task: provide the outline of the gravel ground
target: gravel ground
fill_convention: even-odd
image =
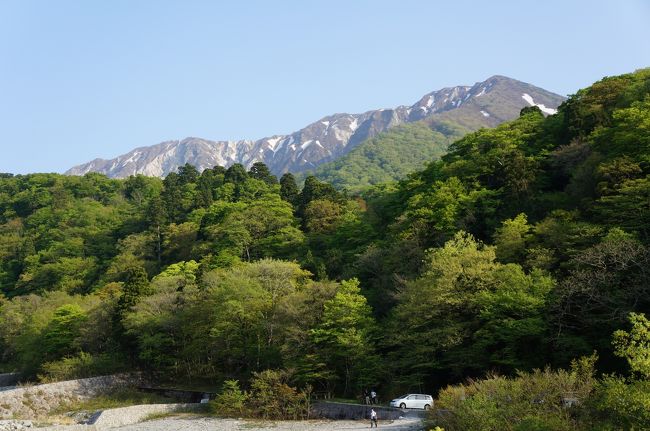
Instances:
[[[254,430],[271,431],[324,431],[355,430],[370,429],[369,421],[331,421],[321,420],[299,421],[259,421],[207,418],[180,418],[176,417],[154,420],[117,428],[113,430],[130,431],[232,431],[250,431]],[[399,420],[379,422],[379,428],[392,431],[413,431],[421,429],[421,421],[416,419],[403,419]]]

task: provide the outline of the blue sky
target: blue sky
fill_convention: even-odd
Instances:
[[[193,135],[214,140],[256,138],[290,132],[333,112],[357,112],[415,102],[422,94],[446,86],[472,84],[495,74],[506,75],[566,95],[603,77],[650,66],[650,1],[455,1],[374,0],[322,1],[166,1],[162,0],[58,1],[0,0],[0,173],[57,172],[98,157],[111,158],[137,147]]]

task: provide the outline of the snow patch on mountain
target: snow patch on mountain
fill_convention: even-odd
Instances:
[[[282,140],[282,137],[278,137],[274,138],[270,138],[266,141],[269,145],[270,149],[274,149],[279,141]]]
[[[549,108],[548,108],[543,104],[537,104],[535,103],[533,98],[529,94],[525,93],[521,97],[531,106],[536,106],[543,112],[547,114],[552,115],[557,113],[557,109]]]

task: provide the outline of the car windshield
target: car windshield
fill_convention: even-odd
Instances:
[[[397,399],[402,399],[406,398],[411,394],[407,394],[397,397]]]

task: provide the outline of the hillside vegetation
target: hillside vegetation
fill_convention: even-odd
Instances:
[[[401,180],[409,173],[423,168],[428,161],[436,159],[445,154],[449,145],[454,141],[471,130],[456,125],[452,122],[438,122],[431,126],[422,121],[396,127],[373,138],[366,140],[347,154],[336,160],[322,165],[309,174],[331,184],[338,189],[353,192],[358,192],[373,185]]]
[[[189,165],[161,180],[139,176],[115,181],[94,173],[75,178],[53,174],[3,175],[0,179],[0,359],[3,368],[46,380],[99,374],[136,367],[171,380],[206,379],[219,386],[225,379],[237,379],[245,386],[255,371],[280,370],[289,385],[356,397],[364,387],[376,387],[383,398],[409,391],[440,391],[440,404],[453,413],[444,420],[447,429],[648,429],[649,322],[644,317],[650,303],[650,69],[605,79],[571,96],[554,115],[545,117],[537,107],[525,108],[518,119],[491,129],[482,129],[452,143],[445,155],[401,181],[368,188],[352,199],[310,175],[300,191],[290,173],[277,180],[262,163],[246,172],[241,165],[198,172]],[[578,398],[580,407],[568,407],[562,399]],[[422,136],[437,136],[419,125]]]

